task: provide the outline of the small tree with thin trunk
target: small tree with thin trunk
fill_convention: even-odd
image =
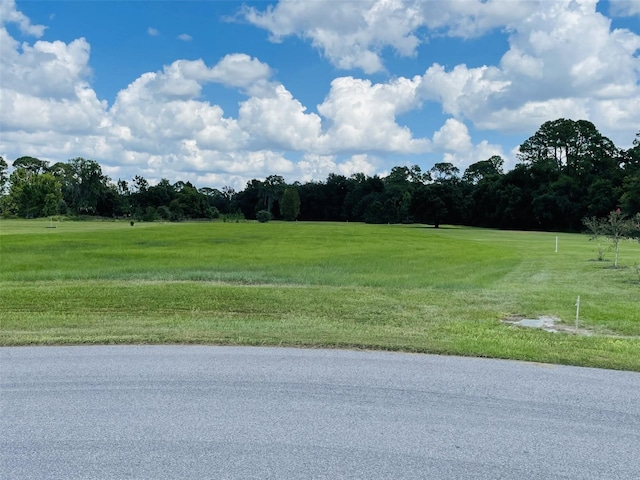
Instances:
[[[631,236],[632,230],[632,226],[631,221],[627,220],[624,214],[622,214],[620,209],[610,212],[608,218],[607,216],[605,227],[607,236],[612,241],[615,253],[614,268],[618,268],[618,262],[619,244],[620,240]]]
[[[603,260],[603,255],[599,240],[602,236],[606,236],[612,243],[615,256],[614,261],[614,268],[618,268],[619,247],[620,241],[626,238],[634,238],[640,241],[640,214],[637,214],[633,219],[629,219],[622,213],[620,209],[611,211],[607,217],[603,218],[592,217],[583,219],[583,224],[588,229],[592,239],[598,241],[599,260]]]
[[[601,243],[601,239],[604,235],[606,226],[603,220],[596,217],[585,217],[582,221],[583,225],[587,228],[591,240],[596,241],[598,250],[598,254],[597,261],[604,261],[604,251]]]

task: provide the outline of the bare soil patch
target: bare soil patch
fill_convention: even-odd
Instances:
[[[529,318],[519,315],[510,315],[502,319],[502,322],[511,325],[515,327],[540,329],[552,333],[564,333],[588,336],[595,334],[592,331],[584,328],[577,328],[573,325],[562,323],[562,320],[554,316],[540,316],[536,318]]]

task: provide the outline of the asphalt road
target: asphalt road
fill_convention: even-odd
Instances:
[[[480,359],[374,352],[186,346],[108,346],[97,347],[0,348],[1,375],[0,478],[5,479],[395,479],[640,479],[640,373],[635,373]]]

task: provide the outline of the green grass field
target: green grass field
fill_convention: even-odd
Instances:
[[[597,246],[584,235],[559,234],[559,252],[555,253],[556,233],[510,232],[481,229],[339,223],[138,223],[132,227],[128,222],[56,222],[53,229],[49,220],[0,220],[0,345],[171,343],[274,345],[384,349],[504,358],[640,371],[640,279],[634,265],[640,263],[640,244],[629,241],[620,246],[620,269],[611,269],[611,262],[594,262]],[[532,318],[542,315],[558,316],[567,332],[555,333],[517,327],[501,321],[506,317],[519,315]],[[580,327],[590,335],[573,334],[577,297],[581,296]]]

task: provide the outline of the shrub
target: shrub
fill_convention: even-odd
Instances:
[[[170,220],[171,216],[171,212],[167,206],[163,205],[159,207],[158,206],[157,212],[158,216],[164,221],[166,221]]]
[[[155,208],[151,206],[148,206],[145,211],[142,217],[142,221],[147,222],[152,222],[157,219],[157,213]]]
[[[261,210],[256,213],[256,219],[261,223],[265,223],[271,220],[272,216],[270,212],[266,210]]]

